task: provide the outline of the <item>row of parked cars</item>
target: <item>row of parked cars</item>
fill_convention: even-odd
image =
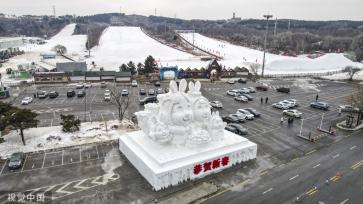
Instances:
[[[244,135],[248,134],[248,129],[243,127],[240,123],[244,123],[247,120],[254,120],[255,117],[260,117],[261,115],[258,111],[252,108],[246,108],[242,109],[238,109],[236,112],[237,113],[226,115],[228,116],[223,116],[222,119],[225,122],[227,122],[227,125],[225,129],[240,135]]]
[[[36,93],[36,97],[40,99],[44,99],[48,97],[51,99],[57,98],[59,95],[60,94],[56,91],[50,91],[49,93],[46,91],[41,91]],[[72,97],[76,96],[80,98],[85,96],[86,94],[87,93],[83,90],[81,90],[76,93],[76,91],[72,90],[68,90],[66,94],[68,98],[72,98]],[[26,97],[22,99],[21,103],[22,105],[26,105],[30,104],[33,100],[33,97]]]
[[[225,93],[230,96],[234,96],[234,100],[241,102],[245,102],[252,101],[254,98],[249,94],[251,93],[255,93],[256,91],[253,87],[250,87],[246,88],[230,90],[229,90]]]

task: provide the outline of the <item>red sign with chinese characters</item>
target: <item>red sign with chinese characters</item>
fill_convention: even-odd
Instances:
[[[205,172],[216,169],[222,167],[227,166],[229,162],[229,157],[227,156],[222,157],[224,158],[219,158],[212,161],[208,161],[203,163],[204,164],[196,164],[194,167],[193,172],[196,176],[197,175],[203,171],[204,172]]]

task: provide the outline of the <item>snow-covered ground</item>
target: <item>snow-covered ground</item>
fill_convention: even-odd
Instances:
[[[265,74],[278,74],[301,73],[312,73],[325,72],[339,70],[349,65],[363,68],[363,64],[359,63],[353,62],[347,58],[342,54],[327,54],[321,57],[315,59],[311,59],[306,57],[292,57],[276,55],[267,53],[266,56],[266,63]],[[248,63],[257,63],[262,64],[263,51],[261,51],[239,46],[226,42],[214,39],[195,33],[194,36],[194,44],[198,47],[225,58],[220,62],[228,67],[234,68],[233,67]],[[191,43],[193,42],[193,33],[181,33],[181,36]]]
[[[325,79],[338,80],[345,80],[349,79],[349,75],[346,73],[339,73],[337,74],[326,76],[321,77]],[[353,80],[356,80],[363,81],[363,71],[361,71],[357,72],[353,77]]]
[[[24,152],[31,152],[36,151],[56,148],[61,147],[72,146],[118,139],[120,135],[133,129],[126,128],[128,125],[133,126],[131,122],[125,121],[121,124],[117,121],[107,121],[107,130],[104,122],[82,123],[79,131],[74,133],[63,133],[60,126],[47,127],[33,128],[28,129],[24,131],[24,137],[26,141],[26,146],[23,145],[19,133],[20,132],[12,131],[8,134],[3,136],[6,142],[0,144],[0,157],[4,158],[9,157],[12,153],[21,151]]]
[[[143,63],[147,56],[151,55],[160,63],[164,66],[172,66],[177,65],[180,67],[189,66],[193,64],[199,65],[201,62],[198,57],[192,55],[169,47],[160,43],[143,33],[139,27],[108,27],[103,33],[100,39],[99,45],[91,50],[91,57],[87,60],[90,64],[93,60],[97,66],[102,67],[106,70],[118,70],[120,65],[132,61],[136,64],[140,62]]]

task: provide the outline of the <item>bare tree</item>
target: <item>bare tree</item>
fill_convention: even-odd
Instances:
[[[253,80],[257,80],[258,78],[258,74],[261,67],[261,65],[257,63],[251,63],[250,66],[250,70],[253,76]]]
[[[343,72],[346,72],[349,77],[349,80],[352,81],[355,74],[360,71],[360,69],[356,67],[348,66],[346,66],[343,70]]]
[[[360,85],[360,86],[357,91],[353,92],[350,96],[348,96],[347,100],[352,106],[357,108],[359,109],[358,113],[357,126],[363,118],[362,119],[363,111],[363,85]]]
[[[120,121],[122,121],[128,108],[129,104],[129,96],[123,96],[121,90],[118,90],[116,86],[113,86],[110,90],[111,98],[110,103],[116,107],[118,111],[118,116]]]

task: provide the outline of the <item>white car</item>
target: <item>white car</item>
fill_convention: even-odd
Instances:
[[[254,119],[254,115],[249,112],[249,111],[242,109],[238,109],[236,113],[237,114],[244,114],[245,115],[247,120],[253,120]]]
[[[127,89],[123,89],[121,93],[122,96],[127,96],[129,93]]]
[[[85,86],[84,85],[83,83],[79,83],[76,85],[76,89],[81,89]]]
[[[340,108],[342,112],[359,112],[359,108],[354,108],[353,106],[349,105],[340,105],[339,108]]]
[[[241,94],[246,94],[250,93],[250,90],[247,88],[241,88],[243,89],[238,89],[238,92]]]
[[[285,101],[280,101],[279,104],[282,104],[290,108],[296,107],[295,106],[295,104],[291,102],[284,100]]]
[[[217,108],[223,108],[223,106],[221,102],[219,101],[211,101],[210,104],[212,107]]]
[[[295,99],[288,99],[283,101],[287,101],[293,104],[295,108],[296,107],[298,106],[298,101]]]
[[[275,103],[271,105],[275,108],[286,110],[290,108],[290,107],[285,104],[281,103]]]
[[[254,87],[248,87],[248,89],[250,92],[251,93],[255,93],[256,91]]]
[[[93,85],[89,82],[84,84],[84,88],[91,88],[92,86]]]
[[[133,88],[134,87],[137,87],[138,85],[137,81],[135,80],[133,80],[131,84]]]
[[[238,90],[229,90],[225,93],[227,93],[227,95],[234,96],[238,96],[239,94]]]
[[[104,95],[104,100],[106,101],[110,101],[111,99],[111,93],[109,92],[105,92]]]
[[[248,98],[245,98],[247,97],[240,95],[242,96],[238,96],[234,97],[234,100],[241,102],[248,102]]]
[[[301,118],[302,114],[300,111],[293,109],[291,110],[284,110],[283,113],[285,115],[294,117],[299,118]]]
[[[227,83],[231,84],[235,84],[235,80],[231,79],[229,79],[228,78]]]
[[[27,105],[31,103],[33,99],[32,97],[26,97],[22,99],[21,104],[23,105]]]

